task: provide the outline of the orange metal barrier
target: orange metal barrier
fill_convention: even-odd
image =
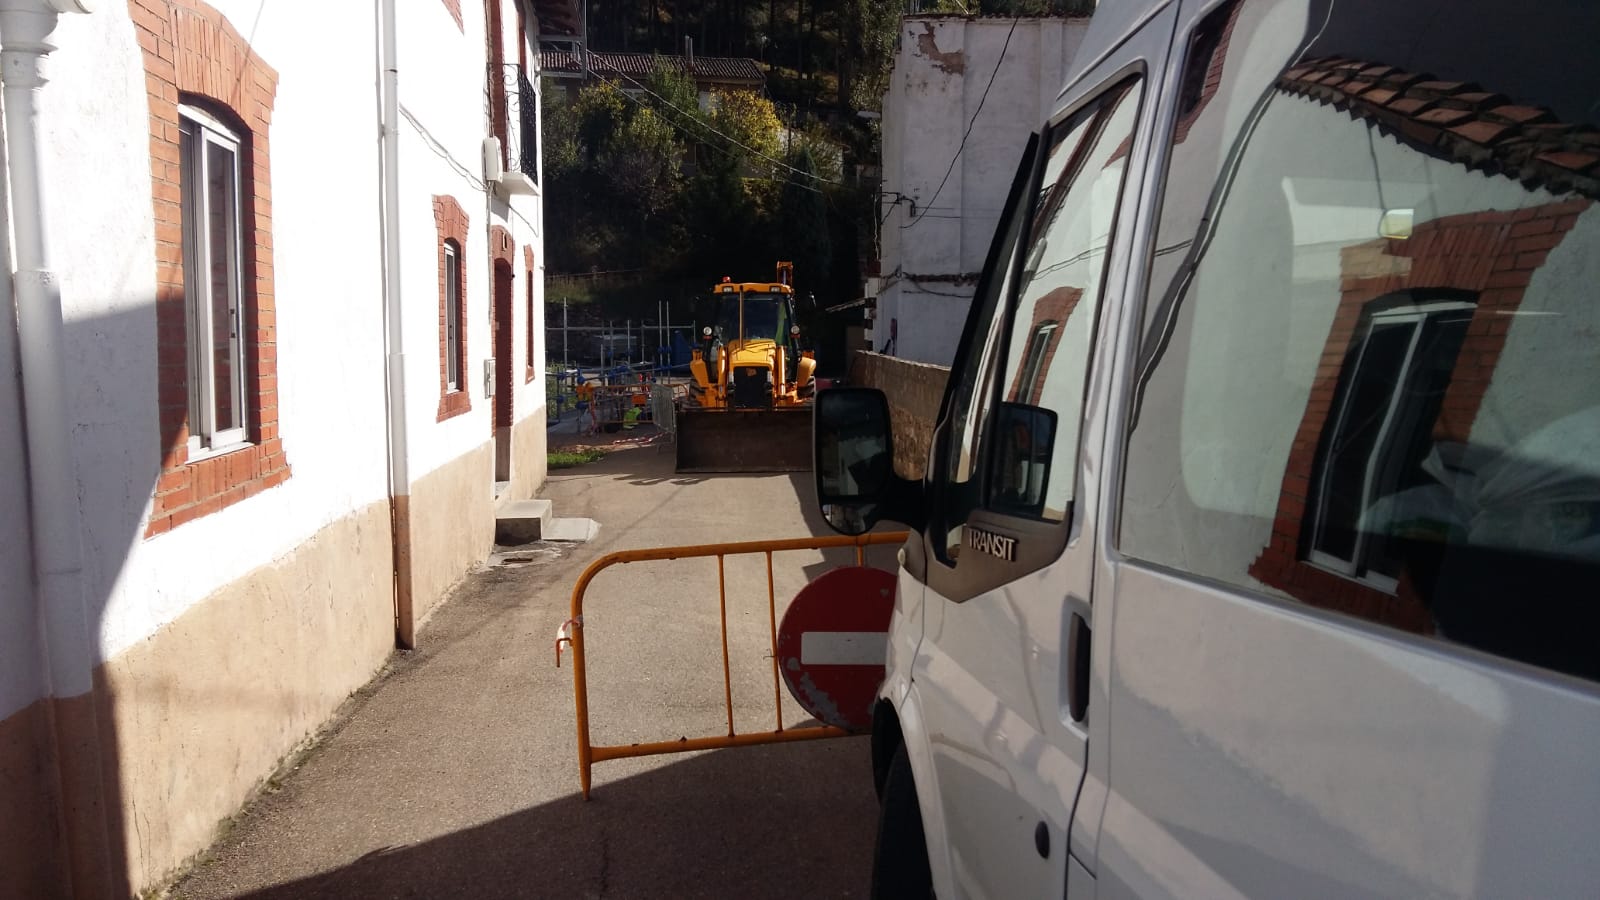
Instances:
[[[783,728],[781,679],[778,668],[776,604],[771,555],[776,552],[856,547],[857,565],[864,565],[866,546],[904,543],[907,532],[886,532],[854,536],[830,536],[615,551],[596,560],[584,570],[572,591],[571,617],[556,640],[556,659],[559,667],[562,642],[570,645],[572,653],[578,749],[583,797],[590,797],[592,765],[598,761],[730,747],[846,736],[851,733],[829,725],[787,729]],[[673,560],[704,557],[717,557],[727,734],[625,745],[595,746],[591,742],[583,631],[583,607],[586,590],[596,574],[613,565],[636,562]],[[730,555],[765,554],[766,560],[773,685],[777,729],[770,732],[737,733],[734,727],[727,629],[727,602],[724,560]]]

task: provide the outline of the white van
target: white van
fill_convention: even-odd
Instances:
[[[878,897],[1600,897],[1600,130],[1600,3],[1466,0],[1106,0],[1053,115],[1029,145],[981,279],[934,433],[927,478],[914,484],[892,473],[888,406],[879,392],[844,388],[819,395],[815,425],[819,498],[835,527],[856,533],[883,519],[910,525],[872,743],[883,807],[874,879]]]

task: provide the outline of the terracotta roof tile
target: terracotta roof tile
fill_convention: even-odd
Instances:
[[[1480,119],[1475,119],[1450,128],[1451,132],[1475,143],[1489,145],[1494,143],[1503,137],[1511,130],[1509,126],[1498,124]]]
[[[1469,82],[1439,80],[1424,73],[1407,73],[1384,65],[1335,58],[1302,61],[1279,77],[1278,86],[1284,91],[1330,104],[1356,118],[1374,121],[1381,127],[1429,153],[1557,191],[1574,191],[1589,197],[1600,197],[1600,127],[1559,122],[1548,109],[1519,103]]]
[[[1594,168],[1596,163],[1600,163],[1600,155],[1567,151],[1557,151],[1538,154],[1537,159],[1559,167],[1577,172],[1583,172]]]
[[[1386,105],[1391,110],[1401,115],[1410,117],[1418,115],[1429,107],[1431,101],[1407,96],[1392,101]]]
[[[1519,105],[1502,105],[1489,110],[1485,117],[1491,120],[1502,121],[1518,125],[1524,125],[1540,121],[1548,117],[1549,113],[1545,110],[1534,107]]]
[[[1453,104],[1459,104],[1467,108],[1480,109],[1487,106],[1495,106],[1506,103],[1507,99],[1502,95],[1484,91],[1477,91],[1473,92],[1464,92],[1452,95],[1449,99]]]
[[[1417,117],[1420,121],[1435,125],[1448,126],[1456,124],[1473,117],[1473,113],[1468,110],[1439,107],[1420,113]]]
[[[741,58],[695,56],[691,64],[683,56],[590,51],[590,68],[598,75],[619,74],[633,78],[644,78],[660,68],[689,75],[697,80],[757,88],[764,87],[765,77],[753,59]],[[570,50],[541,50],[541,64],[543,72],[554,74],[581,74],[583,70],[582,59]]]

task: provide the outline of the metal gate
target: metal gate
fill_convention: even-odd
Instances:
[[[556,660],[559,667],[563,642],[571,647],[580,776],[583,796],[588,800],[591,790],[591,771],[594,763],[607,760],[752,745],[847,736],[852,733],[829,725],[787,729],[783,726],[781,677],[778,668],[778,631],[772,557],[777,552],[856,547],[857,565],[864,564],[866,546],[904,543],[907,532],[885,532],[854,536],[828,536],[617,551],[603,556],[584,569],[572,591],[571,617],[562,627],[556,641]],[[679,560],[707,557],[717,558],[723,676],[727,729],[726,734],[619,745],[594,745],[591,740],[586,661],[583,629],[584,601],[588,587],[597,574],[611,566],[630,563]],[[772,731],[737,733],[734,724],[727,626],[727,599],[724,562],[728,555],[764,555],[766,564],[773,689],[777,728]]]

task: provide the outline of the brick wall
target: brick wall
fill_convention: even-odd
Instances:
[[[1035,303],[1030,324],[1026,332],[1012,339],[1025,341],[1022,356],[1006,396],[1013,402],[1038,405],[1050,366],[1066,331],[1066,323],[1082,296],[1082,289],[1078,287],[1059,287],[1048,292]],[[1028,364],[1034,338],[1040,327],[1051,323],[1057,326],[1048,335],[1048,343],[1042,352],[1036,378],[1024,397],[1020,392],[1023,386],[1021,382]]]
[[[278,77],[225,17],[201,0],[130,0],[129,7],[143,59],[150,112],[150,147],[155,238],[158,391],[161,470],[146,536],[150,538],[284,482],[292,472],[279,434],[269,135]],[[240,134],[242,331],[248,447],[197,461],[189,460],[189,336],[183,265],[183,220],[178,103],[202,104]]]
[[[888,396],[895,453],[894,470],[903,477],[919,481],[923,477],[934,428],[950,370],[946,367],[915,362],[868,352],[855,353],[850,364],[850,381],[852,385],[878,388]]]
[[[438,266],[440,399],[436,418],[439,422],[470,410],[470,392],[466,389],[468,374],[466,370],[468,325],[467,308],[466,256],[464,252],[467,245],[469,218],[456,199],[448,195],[435,195],[432,200],[438,240]],[[460,375],[457,390],[450,390],[448,383],[448,346],[446,312],[447,303],[445,249],[446,240],[453,242],[457,249],[457,362]]]
[[[442,0],[443,4],[458,26],[464,33],[464,22],[460,4],[460,0]]]

